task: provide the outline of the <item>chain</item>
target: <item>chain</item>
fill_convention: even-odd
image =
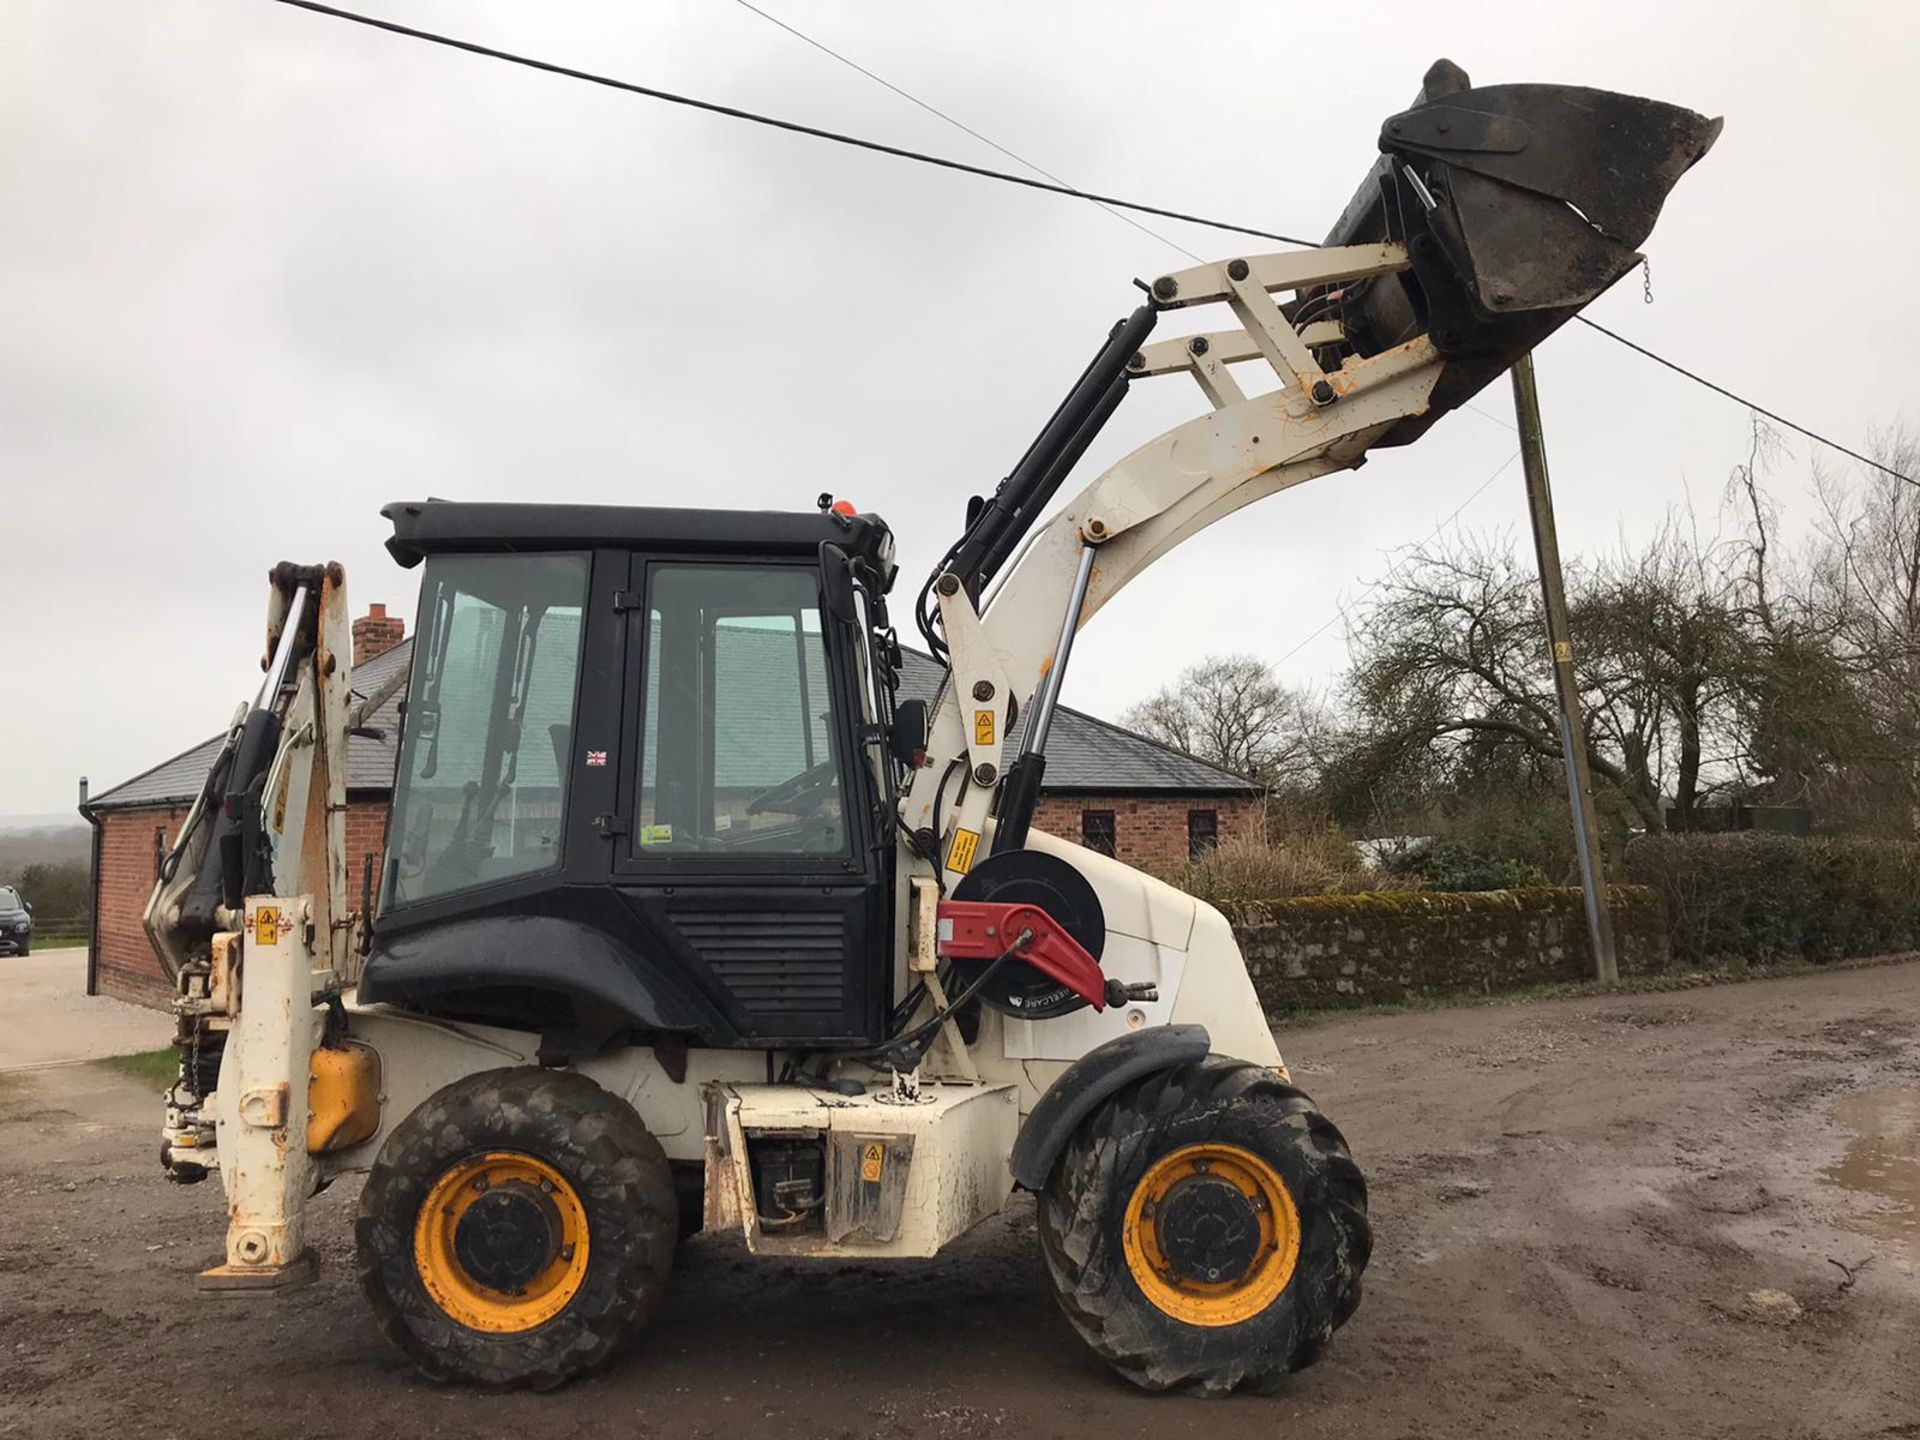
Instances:
[[[1643,286],[1643,303],[1650,305],[1655,302],[1651,282],[1651,270],[1650,259],[1643,255],[1642,262]]]

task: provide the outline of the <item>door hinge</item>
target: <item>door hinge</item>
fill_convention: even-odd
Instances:
[[[634,590],[616,590],[613,595],[613,609],[616,614],[625,613],[643,608],[644,602],[643,592]]]
[[[597,831],[603,838],[614,838],[625,833],[627,826],[625,819],[615,814],[603,813],[595,817],[594,823]]]

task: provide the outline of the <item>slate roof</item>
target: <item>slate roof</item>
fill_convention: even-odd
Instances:
[[[1246,795],[1257,793],[1257,787],[1247,779],[1181,751],[1092,716],[1060,706],[1049,741],[1045,790],[1051,793],[1155,793]],[[216,757],[225,736],[217,736],[93,797],[86,808],[91,812],[192,802]],[[348,744],[349,791],[390,792],[397,756],[399,690],[367,723],[384,731],[384,738],[350,737]],[[946,671],[928,656],[908,649],[905,653],[900,695],[932,702]],[[412,637],[355,670],[353,689],[357,698],[370,694],[411,661]],[[1027,723],[1024,715],[1016,719],[1008,753],[1016,753]]]

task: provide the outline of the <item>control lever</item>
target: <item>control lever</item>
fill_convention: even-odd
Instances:
[[[1129,984],[1110,977],[1105,984],[1105,1003],[1109,1006],[1120,1006],[1133,1001],[1153,1002],[1159,999],[1156,982],[1138,982]]]

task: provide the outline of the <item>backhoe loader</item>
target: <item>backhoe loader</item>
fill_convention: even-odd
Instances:
[[[1444,60],[1379,134],[1379,159],[1322,247],[1203,263],[1151,280],[1005,480],[967,506],[964,528],[912,601],[914,625],[948,674],[933,705],[896,696],[902,653],[888,612],[897,559],[886,522],[829,496],[795,513],[424,500],[386,506],[394,560],[424,569],[384,863],[356,878],[345,864],[345,742],[390,695],[353,695],[341,568],[284,564],[272,570],[263,685],[242,709],[151,897],[146,928],[176,985],[180,1073],[166,1100],[162,1162],[176,1182],[219,1174],[228,1202],[225,1259],[197,1282],[216,1294],[266,1295],[312,1278],[305,1201],[340,1175],[365,1172],[355,1231],[358,1272],[380,1327],[430,1376],[488,1386],[552,1387],[603,1362],[661,1306],[678,1236],[697,1229],[735,1234],[755,1257],[929,1257],[1026,1190],[1036,1195],[1041,1260],[1070,1326],[1120,1373],[1147,1389],[1269,1389],[1318,1356],[1358,1304],[1371,1245],[1365,1182],[1340,1131],[1290,1079],[1226,919],[1176,888],[1030,826],[1076,632],[1156,558],[1249,503],[1414,440],[1627,272],[1677,178],[1712,145],[1720,123],[1656,101],[1550,84],[1477,87]],[[1136,382],[1180,373],[1198,384],[1205,411],[1146,443],[1047,513],[1088,445]],[[1152,340],[1164,316],[1222,306],[1224,327]]]

